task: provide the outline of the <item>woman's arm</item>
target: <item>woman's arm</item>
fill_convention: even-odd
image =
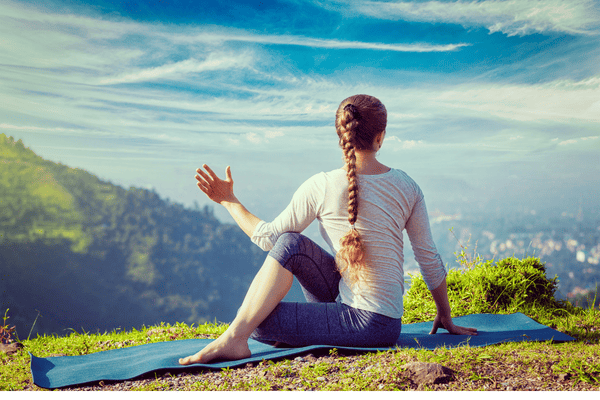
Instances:
[[[406,225],[407,232],[423,277],[434,299],[437,310],[437,314],[434,320],[433,327],[430,333],[434,335],[439,327],[448,330],[451,334],[477,335],[476,329],[461,327],[454,324],[451,317],[451,308],[449,302],[447,293],[446,272],[441,259],[433,241],[428,217],[424,199],[421,198],[414,207],[411,215]]]
[[[257,225],[260,221],[260,219],[248,211],[240,202],[236,200],[235,202],[225,202],[221,203],[227,210],[234,219],[235,221],[246,234],[251,238],[255,229]]]
[[[434,299],[437,310],[437,314],[434,320],[433,327],[430,334],[435,334],[438,328],[442,328],[448,330],[448,332],[452,334],[469,335],[477,335],[477,329],[473,328],[465,327],[454,325],[451,316],[451,308],[448,300],[446,279],[444,279],[441,284],[436,288],[430,291]]]
[[[209,174],[205,173],[200,167],[196,171],[197,185],[209,198],[225,207],[235,221],[246,234],[251,237],[260,219],[248,211],[235,196],[233,190],[233,181],[230,166],[226,167],[226,180],[219,179],[215,173],[205,163],[203,166]]]

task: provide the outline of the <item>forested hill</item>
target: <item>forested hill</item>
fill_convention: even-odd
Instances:
[[[33,333],[68,333],[67,329],[101,331],[167,322],[229,321],[233,318],[248,285],[265,256],[236,226],[221,223],[214,217],[210,208],[190,210],[181,205],[162,200],[155,192],[137,188],[126,189],[101,180],[90,173],[45,160],[11,137],[0,133],[0,310],[3,314],[9,308],[10,323],[16,325],[18,334],[26,339],[35,321]]]

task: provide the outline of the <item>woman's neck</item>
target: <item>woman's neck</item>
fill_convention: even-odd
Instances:
[[[388,172],[390,168],[379,162],[376,158],[376,151],[355,151],[356,159],[356,173],[364,175],[376,175]],[[343,169],[347,170],[347,165],[345,165]]]

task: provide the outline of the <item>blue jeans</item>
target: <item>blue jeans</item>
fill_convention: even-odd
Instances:
[[[303,235],[296,233],[286,233],[280,236],[276,244],[269,254],[298,279],[308,303],[281,302],[250,336],[256,340],[269,343],[280,342],[296,347],[320,344],[353,347],[386,347],[395,344],[401,331],[401,319],[392,318],[372,312],[354,308],[336,301],[339,291],[338,285],[341,278],[336,266],[334,257]]]

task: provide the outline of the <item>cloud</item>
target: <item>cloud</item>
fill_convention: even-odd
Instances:
[[[215,43],[222,42],[247,42],[259,44],[297,46],[327,49],[354,49],[384,51],[407,52],[445,52],[454,51],[471,44],[464,43],[450,44],[429,44],[425,43],[403,44],[377,43],[372,42],[350,41],[345,41],[330,39],[321,39],[302,36],[286,35],[257,35],[249,33],[238,34],[236,33],[228,33],[216,34],[208,32],[184,39],[182,36],[178,40]]]
[[[215,54],[210,54],[206,60],[200,61],[192,58],[187,60],[175,63],[144,69],[110,78],[105,78],[98,81],[101,85],[125,83],[131,83],[164,79],[177,79],[188,74],[219,70],[246,68],[252,65],[252,57],[247,52],[235,55]]]
[[[138,57],[145,52],[140,49],[135,49],[120,40],[129,35],[138,34],[138,40],[154,35],[152,27],[126,21],[116,22],[70,14],[46,13],[39,11],[33,6],[8,1],[3,3],[0,15],[0,63],[37,68],[55,68],[80,67],[84,62],[87,73],[96,71],[114,63],[122,63]]]
[[[559,142],[558,145],[562,146],[565,145],[573,144],[577,143],[577,140],[573,139],[569,139],[571,140],[567,140]]]
[[[0,123],[0,129],[16,130],[20,131],[51,132],[65,133],[70,132],[80,132],[80,130],[66,128],[58,127],[54,128],[34,126],[25,126],[9,124],[4,123]]]
[[[65,146],[47,145],[43,147],[46,149],[52,149],[66,151],[73,151],[79,153],[85,153],[85,157],[90,155],[86,153],[123,153],[134,155],[150,155],[154,156],[160,154],[160,150],[150,150],[142,148],[129,148],[107,147],[101,147],[79,146],[80,147]],[[116,157],[121,157],[120,154]]]
[[[284,133],[281,131],[267,131],[265,134],[265,138],[269,139],[272,138],[284,136]]]
[[[0,48],[15,54],[21,60],[28,57],[39,66],[41,61],[53,63],[58,60],[57,55],[67,54],[74,48],[85,50],[79,39],[83,37],[87,38],[86,43],[95,45],[93,51],[89,51],[88,56],[99,61],[107,59],[109,55],[103,51],[103,45],[112,44],[111,51],[118,51],[112,59],[121,59],[128,56],[129,45],[123,44],[115,50],[114,43],[135,34],[135,40],[147,44],[147,50],[156,49],[167,52],[170,44],[202,44],[210,46],[213,50],[225,43],[238,42],[271,45],[296,46],[326,49],[355,49],[379,51],[408,52],[444,52],[455,51],[471,44],[465,43],[443,44],[415,43],[384,43],[315,38],[301,35],[262,35],[243,30],[220,26],[211,26],[202,29],[190,28],[174,32],[169,25],[132,22],[127,20],[113,21],[106,19],[98,19],[71,14],[56,14],[40,12],[33,7],[13,2],[9,2],[0,19],[1,32],[18,31],[24,33],[23,38],[15,37],[8,43],[0,40]],[[42,33],[45,37],[33,37],[28,34],[36,31]],[[101,50],[101,57],[95,56],[94,51]],[[128,57],[141,55],[137,52]],[[48,46],[51,41],[54,45]],[[61,63],[66,63],[62,58]]]
[[[248,132],[243,136],[250,142],[256,144],[269,143],[269,139],[271,139],[284,136],[284,133],[280,130],[268,130],[262,135],[258,134],[254,132]],[[239,143],[239,140],[236,142]]]
[[[600,136],[589,136],[587,137],[581,137],[577,139],[572,139],[561,141],[557,144],[560,146],[575,144],[576,144],[582,141],[587,142],[588,141],[592,141],[599,140]],[[586,147],[588,145],[590,145],[586,143]]]
[[[497,84],[459,85],[449,89],[439,92],[434,101],[439,106],[450,109],[454,108],[474,111],[480,114],[497,117],[507,120],[520,121],[541,121],[564,123],[582,122],[595,123],[600,122],[600,87],[598,83],[598,76],[580,81],[559,80],[536,85],[516,84],[505,85]]]
[[[251,132],[250,132],[245,135],[245,136],[247,140],[253,143],[258,144],[262,142],[262,138],[259,137],[258,134]]]
[[[592,0],[484,0],[482,1],[460,1],[444,2],[440,1],[410,2],[402,1],[398,2],[352,1],[349,6],[361,14],[382,19],[411,21],[435,23],[449,23],[458,24],[468,27],[475,27],[482,26],[488,29],[490,33],[501,32],[509,36],[520,35],[527,35],[535,33],[556,32],[581,35],[598,35],[600,15],[597,4]]]
[[[416,147],[416,146],[420,146],[424,144],[425,143],[421,140],[402,140],[400,139],[396,136],[390,136],[386,138],[387,140],[392,142],[393,143],[399,143],[400,145],[401,146],[395,145],[393,145],[393,149],[397,151],[398,150],[403,149],[401,150],[412,149]]]
[[[562,79],[553,81],[550,85],[557,89],[564,90],[594,90],[600,88],[600,76],[593,76],[577,81]]]

